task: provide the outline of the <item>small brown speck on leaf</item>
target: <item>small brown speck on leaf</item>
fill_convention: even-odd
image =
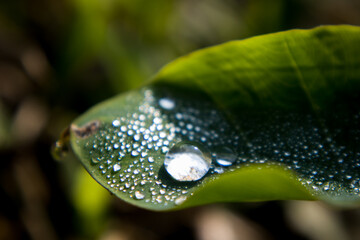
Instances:
[[[90,136],[96,132],[99,129],[100,125],[100,121],[96,120],[91,122],[90,122],[85,125],[81,127],[76,126],[78,125],[72,124],[70,127],[71,132],[73,132],[77,138],[86,138]]]

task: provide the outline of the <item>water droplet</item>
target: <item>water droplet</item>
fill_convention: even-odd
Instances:
[[[135,135],[134,136],[134,141],[139,141],[140,140],[140,136],[141,135],[137,134]]]
[[[163,148],[162,146],[162,151],[163,153],[167,153],[169,150],[169,148],[164,146]]]
[[[214,170],[214,172],[220,174],[224,172],[224,169],[220,167],[215,167]]]
[[[291,153],[289,152],[284,152],[284,156],[287,157],[291,156]]]
[[[209,170],[211,165],[211,158],[209,153],[201,148],[198,144],[188,143],[178,143],[171,148],[165,157],[164,165],[166,170],[175,180],[182,181],[195,181],[199,180],[204,177]]]
[[[119,164],[114,164],[113,169],[115,172],[120,170],[121,168]]]
[[[216,163],[222,166],[230,166],[236,161],[237,157],[233,150],[227,147],[220,147],[216,149]]]
[[[135,198],[139,200],[146,198],[145,197],[145,195],[139,191],[135,191]]]
[[[159,101],[159,105],[163,108],[167,110],[172,110],[175,106],[175,102],[173,100],[166,98],[161,98]]]
[[[175,203],[176,205],[180,205],[184,202],[186,201],[184,200],[188,199],[184,196],[182,196],[178,197],[176,200],[175,198]]]
[[[101,161],[99,158],[91,158],[92,163],[97,164]]]
[[[328,191],[330,189],[330,185],[331,184],[327,183],[323,186],[323,190],[326,191]]]
[[[176,117],[177,120],[179,120],[183,118],[182,114],[180,113],[176,113],[175,117]]]
[[[153,163],[154,162],[154,158],[153,157],[149,157],[148,160],[149,163]]]
[[[112,123],[113,126],[115,127],[119,127],[120,125],[120,121],[118,120],[114,120]]]
[[[135,157],[139,155],[139,152],[138,152],[134,150],[131,152],[131,156]]]
[[[156,124],[161,124],[162,123],[162,119],[158,117],[157,117],[153,119],[153,122]],[[155,126],[154,125],[154,127],[155,127]]]

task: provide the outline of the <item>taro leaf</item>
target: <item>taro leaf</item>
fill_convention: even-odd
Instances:
[[[91,175],[108,190],[124,200],[144,208],[156,210],[168,210],[215,202],[254,201],[285,199],[318,199],[342,205],[359,204],[360,154],[360,108],[359,104],[360,82],[360,28],[351,26],[327,26],[308,30],[293,30],[236,41],[198,51],[177,60],[165,67],[147,86],[121,95],[96,106],[73,122],[70,128],[70,142],[74,152]],[[164,167],[165,155],[171,164],[180,159],[172,169]],[[206,175],[195,181],[194,176],[204,170]],[[193,165],[188,172],[181,172],[190,161]],[[199,164],[203,159],[210,159],[211,165]]]

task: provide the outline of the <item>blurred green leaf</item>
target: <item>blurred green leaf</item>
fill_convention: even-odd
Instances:
[[[72,193],[73,203],[79,218],[83,231],[90,236],[94,236],[98,235],[105,228],[105,224],[106,214],[109,207],[110,194],[103,188],[94,181],[84,169],[78,168],[73,186]]]
[[[222,201],[258,201],[282,199],[320,199],[342,205],[359,203],[359,170],[359,120],[360,50],[360,28],[350,26],[327,26],[308,30],[294,30],[261,36],[239,41],[235,41],[196,52],[170,63],[145,87],[114,98],[98,105],[74,121],[70,128],[72,148],[90,174],[107,189],[124,200],[141,207],[156,210],[166,210]],[[181,159],[188,165],[189,154],[197,154],[197,158],[192,158],[188,171],[180,164],[171,171],[168,166],[164,166],[164,160]],[[200,181],[193,176],[205,169],[206,175]],[[179,148],[179,143],[190,145],[193,149]],[[205,164],[211,153],[211,166]],[[176,177],[182,168],[183,179]]]

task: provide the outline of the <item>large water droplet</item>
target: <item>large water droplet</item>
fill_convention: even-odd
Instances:
[[[236,161],[237,157],[234,151],[231,149],[227,147],[223,146],[216,149],[216,162],[218,165],[225,166],[230,166]]]
[[[199,180],[204,177],[209,170],[211,165],[211,159],[210,155],[207,151],[202,149],[202,147],[197,144],[189,143],[178,143],[171,148],[165,157],[164,165],[166,170],[175,180],[182,181],[195,181]]]
[[[175,102],[173,100],[166,98],[161,98],[159,101],[159,105],[163,108],[167,110],[171,110],[174,109],[175,105]]]

